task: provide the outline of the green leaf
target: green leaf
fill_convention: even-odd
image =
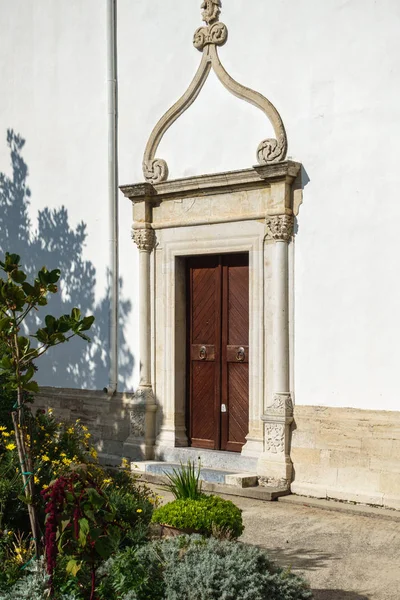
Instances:
[[[27,296],[33,296],[37,295],[37,291],[36,290],[33,286],[26,282],[23,282],[21,286],[24,292]]]
[[[71,318],[75,321],[79,321],[81,317],[81,311],[77,308],[73,308],[71,311]]]
[[[26,280],[26,276],[24,272],[16,269],[12,271],[11,271],[10,275],[13,281],[14,281],[21,284],[22,283]]]
[[[48,273],[48,283],[50,284],[54,284],[58,282],[61,273],[59,269],[54,269]]]
[[[31,365],[30,365],[27,371],[21,378],[21,380],[23,384],[27,384],[32,378],[34,376],[35,370],[33,366]]]
[[[102,507],[105,501],[103,497],[93,488],[88,488],[87,491],[88,496],[91,503],[95,508],[99,508]]]
[[[23,336],[19,336],[18,339],[18,346],[20,353],[20,358],[22,358],[21,354],[22,355],[25,355],[29,349],[30,347],[30,340],[27,338]]]
[[[5,331],[5,330],[10,328],[11,326],[12,321],[10,317],[5,317],[1,319],[0,320],[0,331]]]
[[[62,520],[61,523],[61,528],[62,532],[64,532],[66,528],[67,528],[71,521],[68,519],[64,520]]]
[[[87,316],[82,319],[81,326],[80,330],[83,331],[90,329],[95,319],[95,317],[93,316]]]
[[[36,334],[31,337],[35,337],[40,343],[48,343],[48,335],[46,330],[44,329],[39,329],[36,333]]]
[[[87,519],[86,518],[83,518],[79,519],[79,542],[82,547],[86,547],[87,536],[90,530],[89,523]]]
[[[31,381],[23,385],[23,389],[27,391],[30,391],[34,393],[38,393],[39,391],[39,387],[36,381]]]
[[[49,333],[52,333],[54,331],[54,327],[57,321],[56,320],[52,315],[46,315],[45,319],[45,323],[47,328],[49,331]]]
[[[67,564],[66,567],[66,571],[68,574],[72,574],[75,578],[77,574],[81,567],[81,565],[74,559],[70,559]]]

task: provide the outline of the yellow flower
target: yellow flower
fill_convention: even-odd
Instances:
[[[91,434],[89,433],[85,433],[84,436],[85,439],[89,439],[91,436]]]
[[[0,426],[0,431],[6,431],[7,428],[4,426]]]
[[[72,435],[70,434],[74,434],[74,430],[73,427],[69,427],[66,432],[66,433]]]
[[[49,486],[47,484],[43,484],[42,489],[44,490],[48,488]]]
[[[53,409],[52,408],[48,408],[48,411],[47,411],[50,416],[53,414]]]
[[[47,455],[43,455],[42,458],[43,461],[46,462],[50,461],[50,459]]]
[[[3,431],[1,432],[3,437],[9,437],[10,435],[11,434],[5,431]]]
[[[108,478],[103,480],[103,484],[108,484],[112,483],[112,478]]]
[[[69,466],[72,462],[72,460],[67,458],[63,458],[63,460],[62,461],[64,465]]]
[[[86,431],[87,433],[88,429],[86,426],[82,425],[82,429],[85,433]]]
[[[35,475],[34,478],[34,482],[35,484],[39,484],[40,482],[39,478]]]
[[[6,445],[6,449],[11,451],[15,449],[16,447],[17,446],[13,443],[10,443]]]
[[[61,458],[62,456],[62,458],[67,456],[66,453],[62,452],[60,455]]]
[[[98,458],[98,454],[96,450],[93,448],[90,449],[90,454],[92,457],[92,458],[96,459]]]
[[[137,509],[136,512],[139,513],[143,512],[142,509]]]
[[[13,533],[10,529],[8,532],[8,535],[13,535]]]

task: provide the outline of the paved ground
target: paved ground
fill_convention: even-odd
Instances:
[[[400,600],[400,516],[398,512],[377,510],[368,515],[362,514],[356,509],[332,501],[325,504],[339,510],[329,510],[307,505],[307,500],[292,503],[289,497],[283,501],[270,502],[227,496],[243,510],[245,529],[242,541],[265,548],[271,557],[285,567],[290,566],[294,572],[302,572],[310,583],[316,600]],[[167,500],[173,498],[158,486],[151,486]],[[346,510],[354,510],[351,515]]]

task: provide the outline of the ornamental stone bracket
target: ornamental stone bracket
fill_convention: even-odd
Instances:
[[[159,120],[152,131],[146,146],[143,158],[143,173],[146,180],[153,184],[159,183],[167,180],[169,172],[167,163],[164,159],[156,158],[157,149],[164,135],[171,126],[195,101],[204,85],[212,68],[222,85],[232,94],[240,99],[248,102],[262,111],[266,115],[273,127],[276,137],[262,140],[258,146],[256,154],[258,165],[267,165],[276,163],[284,160],[287,153],[287,139],[283,122],[277,110],[269,100],[258,92],[244,86],[233,79],[224,68],[218,55],[217,47],[225,44],[228,37],[228,31],[226,25],[219,20],[221,0],[205,0],[202,4],[202,18],[206,25],[198,28],[194,33],[193,46],[202,53],[202,58],[197,71],[187,90],[181,97]]]

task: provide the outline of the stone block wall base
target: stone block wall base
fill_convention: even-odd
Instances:
[[[144,438],[137,437],[133,436],[129,436],[124,443],[123,446],[124,457],[133,460],[151,460],[153,457],[153,446],[149,447],[146,446]]]
[[[400,412],[296,405],[294,411],[295,427],[292,434],[291,445],[291,457],[294,467],[294,477],[291,486],[292,492],[301,495],[374,505],[400,510]]]

